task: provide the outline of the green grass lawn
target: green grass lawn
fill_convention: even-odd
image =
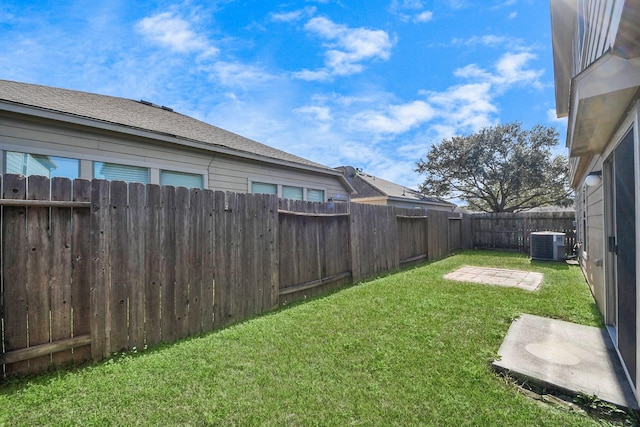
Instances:
[[[383,426],[400,425],[471,426],[570,426],[603,425],[589,416],[541,404],[517,392],[515,386],[493,373],[490,366],[513,319],[524,312],[600,327],[601,321],[579,267],[560,263],[531,262],[525,255],[485,251],[468,251],[449,258],[347,288],[326,297],[295,305],[226,329],[164,347],[134,354],[118,355],[105,362],[70,371],[59,371],[20,381],[5,381],[0,387],[0,425],[102,425],[345,426],[350,425]],[[446,281],[441,276],[463,265],[498,267],[537,271],[544,273],[542,288],[534,293],[516,289]]]

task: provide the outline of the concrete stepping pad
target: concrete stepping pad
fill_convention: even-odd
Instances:
[[[589,395],[595,395],[602,400],[626,408],[638,409],[637,403],[611,340],[606,330],[528,314],[523,314],[513,322],[498,352],[500,359],[493,362],[493,368],[525,381],[534,380],[538,383],[572,396],[582,393]]]
[[[534,291],[538,289],[543,278],[543,273],[493,268],[465,266],[447,274],[443,278],[451,280],[476,283],[508,287],[516,287],[530,291]]]

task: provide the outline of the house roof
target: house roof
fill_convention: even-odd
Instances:
[[[89,119],[83,123],[91,126],[106,128],[121,132],[138,134],[179,144],[192,146],[254,159],[282,164],[293,167],[300,167],[334,175],[338,175],[334,169],[274,148],[174,111],[170,108],[153,104],[148,102],[65,89],[4,80],[0,80],[0,110],[16,109],[15,107],[29,107],[30,111],[17,109],[30,115],[34,109],[44,112],[52,112],[57,114],[55,118],[59,120],[77,121],[77,119]]]
[[[422,204],[435,204],[455,207],[456,205],[436,197],[427,196],[417,191],[397,184],[372,175],[358,171],[352,178],[351,185],[357,190],[358,194],[352,196],[353,199],[360,198],[384,197],[401,201],[412,202]],[[343,166],[336,169],[346,172],[347,167]]]

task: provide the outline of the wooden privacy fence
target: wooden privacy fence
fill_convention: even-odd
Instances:
[[[312,203],[281,200],[269,195],[224,193],[208,190],[118,182],[54,179],[36,176],[0,175],[1,200],[0,323],[2,375],[35,372],[70,361],[99,360],[115,352],[166,343],[241,321],[284,304],[395,270],[410,262],[444,257],[452,250],[469,246],[470,217],[435,211],[431,212],[380,206]]]
[[[537,231],[553,231],[565,233],[565,247],[567,257],[573,254],[576,240],[575,233],[575,211],[558,211],[556,212],[544,212],[494,213],[472,214],[471,219],[473,238],[473,246],[477,248],[496,248],[529,252],[530,238],[530,233]]]

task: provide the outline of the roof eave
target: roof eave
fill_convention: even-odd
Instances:
[[[3,111],[51,120],[98,129],[106,131],[124,134],[131,136],[156,140],[206,151],[218,153],[260,162],[332,176],[339,179],[345,188],[349,190],[352,195],[356,191],[341,173],[330,168],[321,168],[269,157],[243,151],[177,136],[124,125],[60,112],[16,103],[0,99],[0,111]]]
[[[569,110],[569,95],[571,75],[572,47],[573,32],[576,18],[577,2],[574,0],[551,0],[550,4],[551,14],[552,43],[554,70],[554,80],[557,117],[566,117]]]
[[[569,156],[574,157],[601,153],[607,145],[621,118],[634,98],[640,86],[640,59],[625,59],[618,56],[609,51],[572,79],[571,84],[571,96],[568,127],[567,132],[567,145],[569,149]]]
[[[396,201],[406,203],[412,203],[416,204],[425,205],[449,207],[456,207],[458,206],[450,202],[440,201],[428,201],[406,198],[407,197],[385,196],[376,196],[370,197],[354,198],[354,201]]]

